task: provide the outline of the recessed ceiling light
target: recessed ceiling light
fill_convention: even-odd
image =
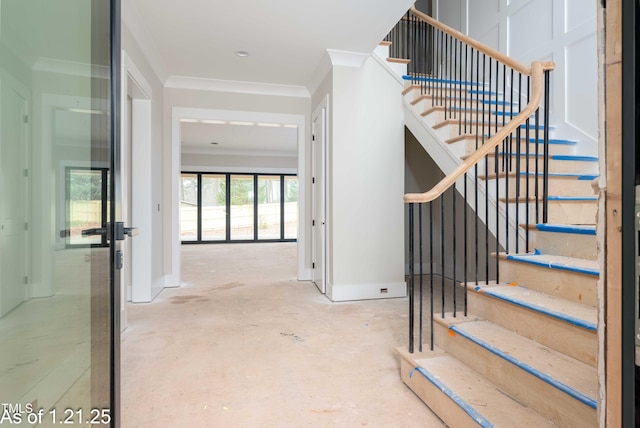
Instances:
[[[266,127],[279,127],[283,126],[281,124],[273,123],[257,123],[257,126]]]
[[[227,123],[226,121],[220,120],[202,120],[202,123],[209,124],[217,124],[222,125]]]
[[[235,125],[248,126],[252,126],[256,124],[253,122],[234,121],[232,121],[228,124]]]
[[[245,51],[237,51],[235,52],[238,57],[244,58],[249,56],[249,53]]]
[[[295,128],[299,127],[297,125],[289,124],[284,124],[286,125],[282,125],[286,128]]]

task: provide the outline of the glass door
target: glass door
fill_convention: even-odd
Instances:
[[[9,0],[0,2],[0,377],[0,426],[118,426],[119,329],[118,314],[113,302],[118,302],[116,229],[108,221],[118,220],[117,190],[119,171],[116,163],[118,102],[111,97],[118,92],[113,70],[119,71],[119,1],[79,0],[38,1],[34,0]]]

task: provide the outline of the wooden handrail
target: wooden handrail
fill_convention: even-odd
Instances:
[[[473,39],[457,30],[442,23],[411,6],[410,12],[417,17],[426,22],[430,25],[448,34],[483,53],[523,74],[528,75],[532,75],[532,70],[523,64],[496,50],[478,41]],[[554,68],[553,62],[543,63],[544,64],[551,64],[549,70]]]
[[[523,110],[473,153],[439,182],[429,191],[422,193],[409,193],[404,196],[405,203],[420,203],[429,202],[434,200],[441,195],[475,165],[494,149],[531,116],[538,108],[542,99],[542,95],[544,88],[544,71],[551,70],[555,67],[552,62],[533,62],[530,69],[532,93],[531,98]]]

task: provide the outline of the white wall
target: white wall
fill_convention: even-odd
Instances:
[[[451,26],[527,65],[534,61],[554,61],[557,68],[552,72],[551,124],[558,126],[556,136],[580,140],[578,149],[580,153],[597,155],[597,138],[598,134],[597,119],[597,63],[596,12],[597,0],[434,0],[434,17]]]
[[[328,273],[327,294],[333,301],[403,296],[407,293],[404,281],[404,225],[402,196],[404,191],[403,111],[401,105],[401,84],[373,58],[369,57],[360,67],[355,66],[333,65],[329,112],[328,171],[330,179],[328,183]]]

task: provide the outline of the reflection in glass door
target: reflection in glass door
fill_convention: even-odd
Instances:
[[[119,134],[113,129],[117,112],[112,110],[111,86],[114,69],[119,72],[119,64],[112,64],[111,58],[120,58],[119,40],[112,37],[111,6],[119,2],[75,0],[53,1],[18,0],[0,2],[0,163],[0,338],[0,382],[1,426],[56,426],[68,419],[65,425],[84,426],[92,419],[95,426],[115,426],[117,418],[117,396],[119,331],[117,313],[113,306],[117,299],[112,260],[115,254],[105,211],[111,211],[110,218],[114,218],[115,198],[113,194],[116,172],[106,176],[106,165],[113,173],[112,139]],[[22,417],[22,424],[8,423],[7,415],[14,421]],[[65,169],[78,164],[85,168]]]
[[[106,230],[110,205],[107,198],[109,193],[109,177],[108,168],[87,168],[67,167],[65,176],[66,192],[66,247],[81,246],[108,246],[106,233],[87,234],[88,230]]]

